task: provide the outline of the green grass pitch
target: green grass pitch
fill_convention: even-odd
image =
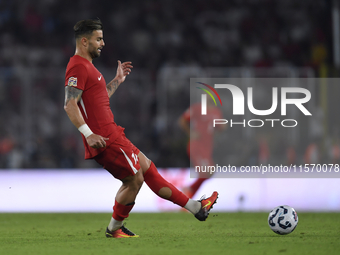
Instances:
[[[278,235],[271,231],[267,223],[268,213],[216,213],[212,212],[206,222],[199,222],[190,214],[182,212],[176,213],[131,213],[126,222],[126,227],[140,236],[140,238],[120,239],[109,239],[105,237],[104,232],[111,216],[110,214],[90,213],[56,213],[44,214],[4,213],[0,214],[0,254],[6,255],[17,254],[33,255],[66,254],[78,255],[97,254],[137,255],[164,254],[186,255],[197,254],[296,254],[340,254],[340,213],[299,213],[299,224],[293,233],[285,236]]]

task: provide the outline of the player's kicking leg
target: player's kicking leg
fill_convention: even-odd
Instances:
[[[208,218],[209,212],[213,207],[216,202],[219,194],[215,191],[209,198],[203,199],[197,201],[189,198],[170,183],[165,180],[158,172],[155,166],[141,151],[138,155],[141,168],[144,174],[144,181],[150,188],[153,192],[162,198],[166,199],[186,209],[192,213],[199,221],[204,221]]]

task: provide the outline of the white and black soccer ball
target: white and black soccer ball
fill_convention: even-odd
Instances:
[[[268,219],[268,223],[271,230],[278,234],[283,235],[289,234],[289,233],[293,232],[296,227],[298,223],[298,216],[296,212],[292,207],[285,205],[281,206],[279,206],[273,209],[269,214]]]

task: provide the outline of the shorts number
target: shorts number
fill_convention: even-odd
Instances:
[[[138,155],[137,155],[134,153],[132,153],[132,158],[134,159],[135,163],[136,165],[138,161]]]

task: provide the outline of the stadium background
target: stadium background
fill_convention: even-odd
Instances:
[[[19,173],[32,173],[30,169],[39,169],[42,174],[53,169],[64,172],[66,176],[73,171],[85,171],[99,167],[95,162],[83,160],[83,145],[78,131],[72,126],[63,109],[64,93],[63,85],[65,68],[69,58],[74,54],[73,25],[80,19],[100,17],[104,24],[104,39],[106,44],[101,57],[93,62],[107,80],[114,78],[117,60],[132,60],[134,67],[133,72],[111,100],[112,108],[117,123],[125,128],[127,137],[161,168],[173,168],[175,174],[190,164],[185,150],[187,139],[175,121],[189,105],[189,78],[198,77],[203,73],[211,77],[229,76],[234,77],[339,77],[340,68],[339,1],[309,0],[294,1],[290,0],[273,1],[267,0],[201,1],[172,1],[168,0],[150,1],[127,0],[123,2],[99,1],[69,1],[43,0],[23,1],[15,0],[0,2],[0,160],[2,197],[10,197],[9,187],[14,186],[6,182]],[[339,135],[340,120],[337,116],[339,89],[335,86],[316,86],[315,106],[318,110],[321,125],[312,128],[305,140],[294,147],[297,163],[305,163],[304,157],[309,145],[314,145],[319,162],[338,162],[340,158]],[[322,193],[331,201],[328,207],[320,203],[320,209],[340,210],[337,185],[322,184]],[[250,151],[242,161],[246,164],[252,159],[260,159],[262,144],[256,136],[241,142]],[[286,154],[285,148],[277,149],[282,137],[272,137],[270,141],[265,141],[269,150],[267,162]],[[38,178],[25,186],[21,183],[15,183],[28,189]],[[186,177],[179,174],[171,179]],[[266,185],[256,183],[258,189]],[[299,191],[303,187],[297,187],[292,193]],[[58,193],[58,183],[50,182],[56,185],[55,189]],[[318,209],[312,206],[303,209]],[[254,186],[253,194],[258,192]],[[263,210],[266,206],[256,209]]]

